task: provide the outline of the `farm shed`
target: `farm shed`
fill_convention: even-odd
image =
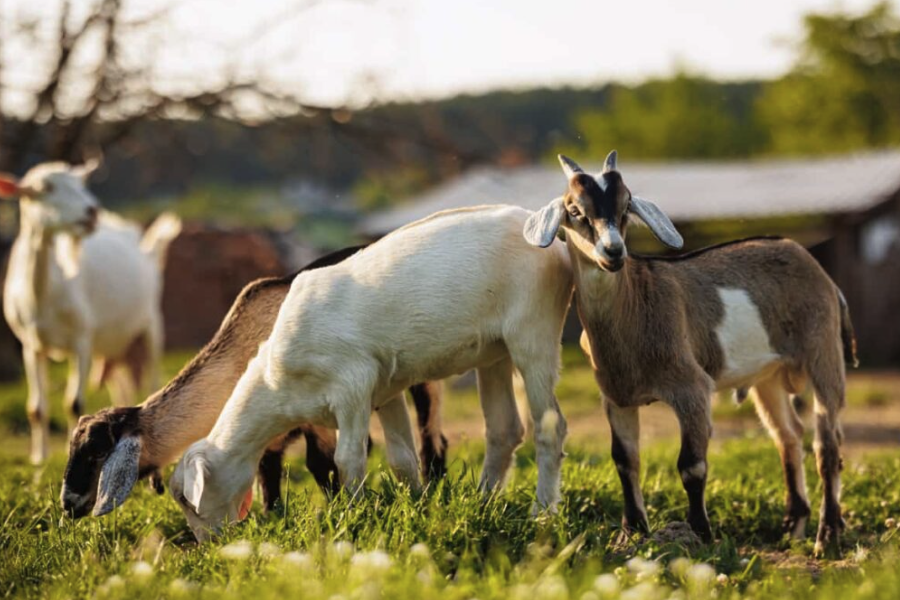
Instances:
[[[633,192],[656,201],[679,226],[690,249],[725,240],[757,235],[785,235],[805,244],[843,290],[849,302],[864,364],[900,366],[900,149],[811,159],[782,159],[724,162],[639,163],[620,159],[626,182]],[[565,181],[557,164],[504,169],[478,168],[435,188],[394,209],[374,214],[361,223],[361,233],[375,239],[398,227],[440,210],[491,203],[514,203],[534,211],[565,190]],[[640,237],[633,242],[643,251],[658,252],[662,250],[640,229]]]

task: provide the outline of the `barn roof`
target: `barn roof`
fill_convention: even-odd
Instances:
[[[676,221],[742,218],[812,214],[837,214],[863,211],[884,201],[900,189],[900,149],[812,159],[785,159],[733,162],[714,162],[650,163],[631,162],[620,156],[619,165],[632,192],[653,200]],[[541,165],[508,169],[478,168],[422,194],[399,207],[372,215],[362,222],[362,233],[379,235],[440,210],[484,204],[508,203],[536,210],[565,190],[565,179],[558,167]],[[599,171],[598,164],[582,164],[587,169]]]

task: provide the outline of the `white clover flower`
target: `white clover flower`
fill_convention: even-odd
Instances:
[[[715,569],[711,566],[705,563],[698,563],[689,567],[685,573],[685,577],[689,583],[696,585],[707,585],[715,579],[716,575]]]
[[[281,555],[282,551],[280,547],[273,543],[268,542],[264,542],[259,545],[257,551],[258,555],[265,558],[273,558]]]
[[[284,561],[302,570],[306,570],[312,568],[314,565],[314,560],[310,554],[303,552],[293,551],[285,554],[281,557]]]
[[[122,588],[125,584],[125,580],[121,576],[117,575],[112,575],[106,580],[105,585],[110,589]]]
[[[430,551],[427,545],[423,543],[415,543],[410,549],[410,556],[418,558],[430,558]]]
[[[253,546],[250,541],[241,540],[227,545],[219,549],[218,554],[223,558],[229,560],[241,561],[249,559],[253,553]]]
[[[684,577],[687,571],[692,565],[691,561],[687,558],[683,557],[679,557],[669,561],[668,566],[670,572],[679,577]]]
[[[620,595],[621,600],[652,600],[660,595],[661,588],[649,582],[642,582],[622,592],[621,597]]]
[[[858,546],[853,554],[853,560],[857,562],[863,562],[867,558],[869,553],[867,549],[861,546]]]
[[[369,552],[361,552],[352,556],[351,561],[351,566],[361,569],[371,571],[383,571],[388,569],[392,563],[391,557],[386,553],[380,550],[374,550]]]
[[[615,574],[608,573],[600,575],[594,579],[593,588],[603,596],[608,597],[617,595],[619,593],[620,587],[619,581]]]
[[[340,559],[344,559],[348,558],[352,555],[354,551],[354,547],[352,543],[347,541],[340,541],[333,544],[332,547],[335,556]]]
[[[742,558],[739,562],[739,564],[742,568],[746,568],[749,564],[750,563],[750,559],[746,558]]]
[[[716,578],[716,582],[720,585],[727,585],[729,581],[729,577],[728,575],[724,573],[719,573]]]
[[[631,559],[626,563],[628,570],[636,574],[638,581],[644,581],[650,579],[660,571],[661,567],[656,561],[648,560],[638,556]]]
[[[175,594],[187,594],[196,592],[199,587],[196,583],[180,578],[176,578],[169,583],[169,591]]]
[[[885,520],[885,527],[889,529],[895,528],[897,526],[897,522],[895,518],[890,517]]]
[[[144,580],[153,576],[153,567],[148,563],[144,561],[137,561],[131,567],[131,573],[133,577],[140,580]]]
[[[557,575],[551,575],[540,580],[537,584],[534,591],[534,597],[543,600],[567,600],[569,595],[568,588],[564,579]]]

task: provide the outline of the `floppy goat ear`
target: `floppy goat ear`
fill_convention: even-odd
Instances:
[[[139,462],[141,451],[141,442],[139,437],[129,435],[120,439],[101,469],[98,485],[97,499],[92,514],[96,516],[102,516],[112,511],[126,500],[138,478],[139,472]]]
[[[5,199],[11,199],[20,195],[20,190],[17,179],[12,175],[4,173],[0,173],[0,198]]]
[[[523,229],[523,235],[529,244],[543,248],[548,247],[554,240],[565,212],[563,197],[558,197],[550,202],[547,206],[532,214],[527,220]]]
[[[207,476],[206,462],[202,456],[194,455],[189,458],[186,462],[184,472],[184,498],[193,508],[195,512],[198,512],[205,485],[205,480]]]
[[[677,230],[671,220],[651,201],[632,195],[628,210],[646,224],[654,235],[658,239],[667,246],[674,249],[680,249],[683,245],[683,238]]]

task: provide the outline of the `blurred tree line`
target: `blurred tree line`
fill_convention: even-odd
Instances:
[[[355,109],[307,106],[299,98],[253,81],[227,81],[218,88],[175,97],[142,88],[141,110],[118,119],[135,81],[144,83],[139,73],[124,66],[117,40],[145,24],[118,20],[120,1],[102,0],[92,21],[77,29],[60,19],[58,71],[90,27],[105,32],[109,61],[94,69],[96,96],[86,95],[83,109],[53,112],[58,90],[51,78],[40,92],[31,118],[0,117],[0,148],[6,142],[2,168],[19,172],[36,161],[56,157],[76,159],[93,144],[107,155],[106,167],[94,184],[105,203],[115,206],[159,195],[181,196],[203,185],[240,189],[306,179],[354,192],[362,209],[381,208],[478,164],[513,166],[548,159],[560,149],[599,159],[613,146],[634,159],[688,159],[830,153],[900,144],[900,24],[889,3],[881,2],[862,14],[813,14],[806,17],[794,68],[781,78],[770,81],[720,82],[685,71],[634,86],[612,84],[596,87],[502,91],[424,102],[396,102]],[[239,114],[240,100],[250,92],[272,110],[263,118]],[[8,141],[22,129],[33,134],[27,145],[12,146]]]

